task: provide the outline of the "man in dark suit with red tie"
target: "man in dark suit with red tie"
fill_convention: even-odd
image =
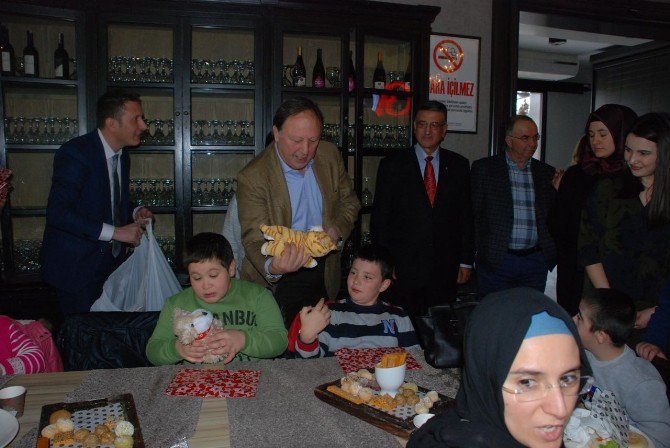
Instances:
[[[402,306],[412,317],[425,313],[428,307],[453,300],[456,295],[458,284],[468,282],[472,269],[474,250],[469,161],[457,153],[439,147],[447,132],[447,109],[441,102],[429,101],[418,108],[413,125],[416,144],[412,147],[387,157],[380,164],[377,175],[371,226],[374,242],[390,249],[395,259],[396,278],[386,299]]]
[[[109,275],[123,262],[128,244],[138,245],[142,233],[141,220],[154,217],[144,206],[133,210],[129,197],[129,182],[130,160],[125,148],[139,145],[142,132],[147,129],[139,96],[131,93],[110,91],[99,98],[96,111],[97,129],[64,143],[54,156],[52,183],[47,205],[46,224],[42,248],[42,279],[55,287],[63,314],[89,311],[92,304],[101,294],[103,285]]]

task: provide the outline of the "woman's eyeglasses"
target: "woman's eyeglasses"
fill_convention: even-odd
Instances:
[[[590,389],[593,383],[593,377],[569,374],[562,377],[558,384],[548,384],[539,382],[533,379],[528,378],[519,380],[515,388],[509,388],[502,385],[502,390],[508,393],[515,395],[515,399],[519,402],[527,402],[539,400],[546,397],[550,389],[558,387],[563,396],[578,396],[587,393]]]

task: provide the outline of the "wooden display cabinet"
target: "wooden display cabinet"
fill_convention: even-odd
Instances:
[[[133,196],[157,213],[155,232],[176,271],[183,273],[180,261],[184,243],[195,233],[206,231],[220,232],[238,171],[263,150],[274,112],[284,99],[300,95],[313,99],[322,109],[325,117],[323,137],[339,147],[360,198],[366,184],[373,194],[377,165],[383,156],[411,144],[411,118],[415,102],[427,97],[426,84],[418,80],[427,79],[430,25],[440,8],[348,0],[339,2],[283,0],[269,4],[260,0],[237,2],[222,0],[186,2],[176,0],[133,2],[129,0],[90,1],[70,0],[56,9],[46,0],[7,0],[0,5],[1,21],[8,27],[16,55],[22,54],[26,29],[34,30],[42,78],[0,77],[0,117],[5,125],[0,128],[0,163],[14,169],[15,190],[2,216],[3,278],[11,283],[39,279],[39,265],[27,268],[32,244],[40,245],[53,155],[67,135],[83,134],[95,128],[95,102],[108,87],[137,91],[141,96],[148,126],[139,148],[130,148]],[[381,50],[387,76],[394,80],[411,68],[410,88],[391,90],[372,89],[372,76]],[[53,52],[60,32],[64,34],[74,80],[52,80]],[[301,46],[306,72],[306,87],[293,87],[286,73],[296,61],[296,46]],[[321,90],[311,85],[317,48],[321,49],[327,84]],[[371,205],[364,207],[348,247],[357,247],[368,226]],[[31,131],[27,118],[38,118],[31,126],[46,129],[47,140],[29,143],[19,129]],[[354,58],[356,90],[348,92],[350,51]],[[47,117],[62,121],[43,121]],[[23,121],[7,119],[23,117]]]

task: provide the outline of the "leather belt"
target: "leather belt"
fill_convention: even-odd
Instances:
[[[508,248],[507,253],[517,256],[527,256],[532,254],[541,250],[540,246],[538,245],[537,245],[530,248],[524,249],[509,249]]]

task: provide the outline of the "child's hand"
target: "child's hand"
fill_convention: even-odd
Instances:
[[[638,311],[636,317],[634,328],[639,329],[646,328],[652,316],[656,310],[656,307],[651,307],[640,311]]]
[[[303,307],[300,313],[301,326],[300,333],[300,340],[306,344],[312,343],[316,339],[318,335],[330,322],[331,313],[323,298],[322,297],[314,307]]]
[[[659,347],[653,344],[646,342],[641,342],[636,345],[636,351],[639,356],[644,359],[651,361],[657,356],[664,359],[667,359],[666,355],[662,351]]]
[[[195,340],[192,344],[186,345],[182,344],[178,339],[175,344],[176,349],[179,354],[183,359],[192,363],[199,363],[203,362],[203,358],[207,353],[207,348],[203,340]]]
[[[245,333],[239,330],[217,330],[207,339],[207,346],[210,352],[215,355],[221,355],[228,354],[224,361],[225,364],[231,362],[235,357],[244,347],[246,340]]]

